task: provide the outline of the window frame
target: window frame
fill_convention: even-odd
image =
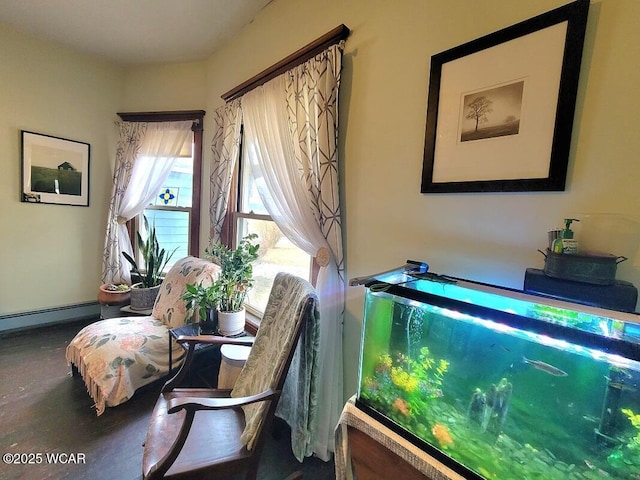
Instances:
[[[119,112],[118,116],[124,121],[133,122],[164,122],[192,120],[193,146],[192,206],[189,222],[189,244],[188,249],[189,255],[199,257],[199,249],[201,201],[203,134],[203,119],[206,113],[204,110],[186,110],[184,111],[144,112]],[[137,255],[136,232],[139,228],[137,216],[127,222],[127,227],[132,246]]]

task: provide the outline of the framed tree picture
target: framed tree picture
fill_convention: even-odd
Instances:
[[[89,183],[90,145],[86,143],[27,131],[21,131],[22,141],[22,201],[29,203],[58,204],[64,205],[89,206]]]
[[[590,0],[579,0],[554,10],[435,55],[431,59],[426,132],[421,193],[544,191],[562,191],[565,186],[580,67]]]

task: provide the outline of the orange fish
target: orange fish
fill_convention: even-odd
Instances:
[[[401,398],[397,398],[393,404],[393,407],[396,409],[405,416],[409,416],[410,414],[409,407],[407,402]]]
[[[448,429],[445,425],[439,424],[435,424],[432,429],[432,433],[436,439],[437,439],[441,446],[452,445],[454,442],[450,434]]]

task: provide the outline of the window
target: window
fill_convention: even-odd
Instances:
[[[193,156],[189,153],[189,157],[182,157],[177,159],[169,176],[151,204],[142,213],[147,219],[150,225],[155,225],[159,245],[166,250],[167,255],[174,252],[165,269],[166,271],[176,262],[189,254],[190,236],[190,227],[192,214],[193,190]],[[140,215],[136,223],[145,239],[148,232],[144,232],[144,224]],[[141,260],[139,251],[137,256]]]
[[[178,260],[188,255],[199,256],[200,196],[202,153],[202,140],[204,111],[200,110],[189,111],[146,113],[118,113],[122,120],[136,122],[193,120],[193,134],[191,144],[186,146],[175,163],[169,176],[151,204],[143,212],[151,225],[155,225],[159,244],[169,253],[177,248],[165,270],[169,268]],[[128,224],[133,247],[136,258],[141,259],[137,250],[136,233],[139,230],[144,239],[148,234],[144,230],[144,223],[140,214]]]
[[[257,234],[260,246],[259,257],[254,263],[254,287],[249,293],[245,303],[248,311],[260,317],[264,312],[273,281],[278,272],[284,271],[309,280],[311,276],[312,258],[302,250],[297,247],[285,237],[266,210],[258,193],[257,184],[251,169],[251,163],[243,150],[240,156],[238,182],[237,208],[233,215],[235,234],[233,240],[235,245],[243,237],[252,233]]]

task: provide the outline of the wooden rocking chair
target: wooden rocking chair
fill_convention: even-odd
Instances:
[[[260,456],[264,445],[266,433],[271,423],[298,340],[306,324],[318,320],[317,297],[313,288],[307,281],[286,273],[279,273],[274,282],[262,322],[253,342],[216,336],[179,337],[178,341],[189,346],[186,359],[176,376],[165,384],[153,411],[145,442],[143,460],[143,476],[145,480],[164,478],[171,479],[209,479],[244,473],[247,480],[256,478]],[[215,344],[229,343],[254,345],[232,391],[228,390],[177,387],[186,374],[194,353],[195,345],[200,342]],[[300,478],[299,472],[289,478]]]

